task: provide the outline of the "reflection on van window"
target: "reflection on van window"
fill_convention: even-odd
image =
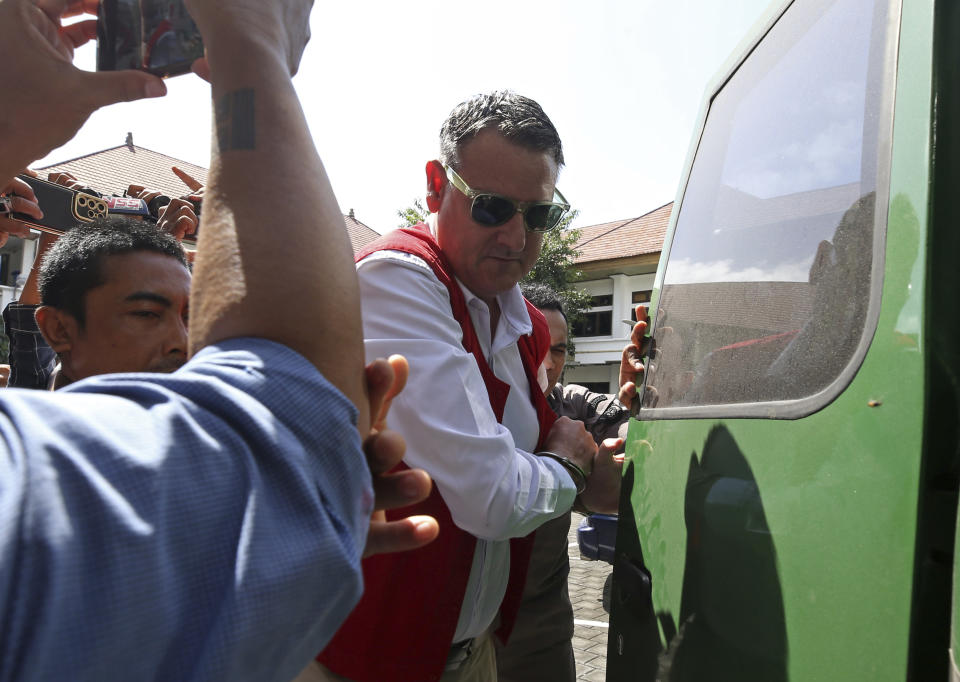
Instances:
[[[713,100],[684,196],[664,278],[655,333],[656,350],[643,399],[647,408],[800,399],[827,387],[847,365],[862,336],[869,297],[877,168],[879,118],[886,0],[825,0],[789,9]]]

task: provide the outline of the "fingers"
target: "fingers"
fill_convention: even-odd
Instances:
[[[166,86],[160,78],[143,72],[130,70],[116,71],[86,72],[77,70],[77,74],[85,81],[82,89],[85,95],[88,108],[92,111],[104,106],[120,102],[159,97],[166,94]]]
[[[565,417],[560,417],[553,424],[544,444],[544,449],[570,459],[583,469],[588,476],[592,469],[597,447],[591,435],[584,427],[583,422]]]
[[[92,19],[85,21],[79,22],[66,26],[60,28],[59,32],[61,41],[72,51],[97,37],[97,20]]]
[[[48,181],[70,188],[79,187],[80,184],[76,177],[69,173],[66,172],[48,173]]]
[[[191,71],[207,82],[211,82],[211,76],[209,64],[205,56],[194,61],[191,67]]]
[[[371,473],[375,476],[390,471],[402,460],[405,450],[405,443],[402,437],[398,433],[388,430],[384,430],[367,437],[364,441],[363,446]]]
[[[630,406],[637,393],[636,385],[634,381],[625,381],[620,387],[617,398],[618,398],[619,402],[626,406]]]
[[[626,439],[620,437],[614,438],[607,438],[602,441],[598,448],[595,459],[599,460],[607,457],[611,457],[623,448]]]
[[[44,214],[37,202],[37,198],[31,186],[20,178],[13,178],[0,192],[6,195],[12,212],[26,214],[38,220],[42,218]],[[3,231],[24,237],[30,230],[18,221],[11,219],[5,219]]]
[[[404,389],[409,373],[409,366],[405,357],[398,354],[389,356],[388,361],[394,373],[394,381],[386,397],[386,401],[390,401]]]
[[[99,0],[34,0],[35,4],[42,7],[52,19],[56,19],[53,13],[60,17],[67,18],[83,14],[91,14],[96,15],[98,10]]]
[[[439,532],[439,526],[434,518],[427,516],[413,516],[392,522],[376,521],[371,521],[363,557],[389,552],[409,551],[424,546],[436,538]]]
[[[148,203],[156,197],[161,196],[161,192],[157,190],[147,190],[144,186],[132,184],[128,186],[127,192],[128,196],[141,199]]]
[[[372,430],[380,431],[386,428],[386,419],[393,399],[404,388],[409,372],[409,367],[405,357],[398,355],[393,355],[387,361],[380,358],[369,364],[366,369],[366,375]]]
[[[375,510],[396,509],[409,506],[426,498],[430,493],[432,481],[428,474],[424,471],[419,469],[407,469],[393,473],[380,475],[373,478],[373,484],[375,496]]]
[[[640,321],[635,324],[631,332],[631,343],[636,346],[642,348],[645,339],[648,326],[646,322]]]
[[[43,212],[35,201],[31,201],[21,196],[14,195],[9,197],[12,212],[17,213],[22,213],[30,216],[38,220],[44,216]]]
[[[628,382],[639,383],[638,378],[644,371],[642,352],[639,347],[634,344],[630,344],[624,348],[622,353],[619,380],[621,386]]]
[[[13,194],[35,203],[37,202],[37,198],[33,189],[27,182],[19,178],[13,178],[0,192],[3,194]]]
[[[365,367],[365,376],[367,387],[367,392],[371,421],[371,429],[375,432],[383,430],[384,424],[383,406],[394,380],[393,369],[387,360],[379,357]]]
[[[0,217],[0,247],[5,244],[11,234],[20,237],[27,237],[30,233],[30,229],[20,221],[4,217]]]
[[[204,185],[191,176],[180,168],[173,166],[171,170],[193,193],[203,189]]]
[[[174,199],[161,210],[157,223],[158,228],[172,235],[178,240],[182,240],[185,235],[194,233],[199,222],[191,204],[183,199]],[[139,197],[149,202],[154,196],[148,197]],[[154,191],[153,196],[160,195]]]

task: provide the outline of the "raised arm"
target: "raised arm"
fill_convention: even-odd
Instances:
[[[363,391],[364,363],[358,289],[348,237],[339,208],[313,143],[291,81],[309,34],[309,1],[297,0],[270,3],[248,0],[225,2],[190,0],[188,6],[204,37],[213,98],[215,121],[214,140],[193,285],[190,336],[191,352],[227,338],[246,336],[264,337],[282,343],[304,355],[361,410],[360,431],[366,433],[370,418]],[[274,203],[266,211],[262,198],[263,187],[280,187],[303,200],[294,204]]]

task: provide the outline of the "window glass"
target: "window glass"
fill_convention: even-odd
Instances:
[[[793,4],[714,98],[684,194],[658,304],[654,351],[644,397],[645,407],[669,407],[799,399],[825,389],[848,364],[863,335],[870,290],[882,68],[885,1],[825,0]]]
[[[631,309],[631,321],[636,323],[637,319],[636,309],[638,304],[649,304],[652,292],[650,289],[645,291],[636,291],[632,293],[631,302],[632,302]],[[644,305],[645,309],[649,311],[649,305]]]
[[[572,332],[575,337],[608,336],[612,333],[612,311],[591,311],[583,314],[576,324],[574,324]]]
[[[612,306],[613,300],[613,294],[607,294],[605,295],[597,295],[591,297],[591,306],[593,307]]]

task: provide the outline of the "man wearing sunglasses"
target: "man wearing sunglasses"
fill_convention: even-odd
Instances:
[[[543,315],[524,300],[517,284],[538,259],[544,232],[556,227],[570,206],[554,185],[564,158],[556,129],[536,102],[508,91],[475,96],[454,109],[441,128],[441,157],[426,164],[429,223],[388,233],[358,255],[366,354],[372,358],[389,350],[404,354],[410,362],[410,382],[393,404],[389,424],[407,440],[406,466],[426,468],[437,484],[422,508],[440,520],[441,534],[433,546],[407,555],[402,561],[372,558],[364,563],[365,597],[318,660],[327,668],[319,671],[320,678],[360,680],[496,680],[492,633],[508,638],[524,584],[533,530],[568,511],[578,493],[590,499],[589,476],[594,467],[609,467],[613,453],[598,448],[581,423],[554,416],[543,395],[546,377],[537,375],[551,338]]]

